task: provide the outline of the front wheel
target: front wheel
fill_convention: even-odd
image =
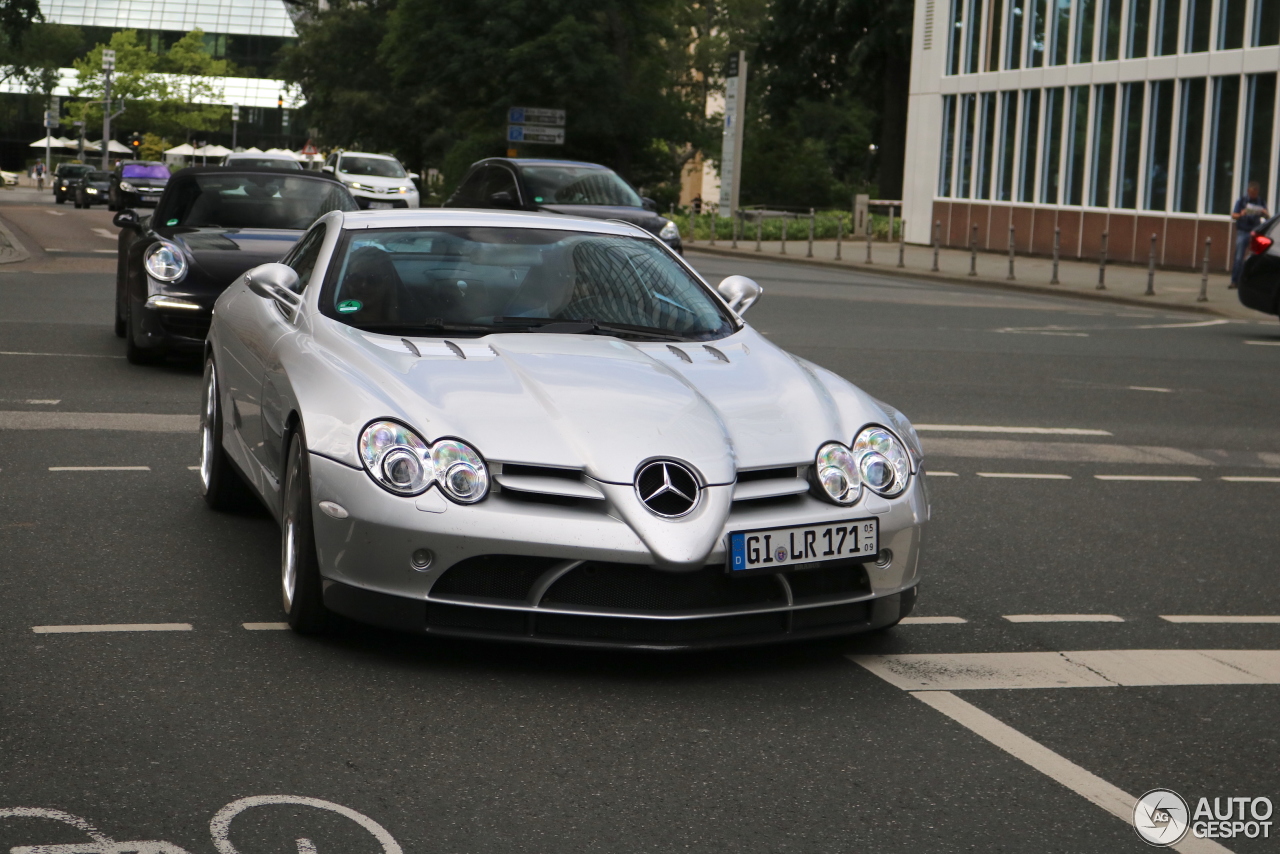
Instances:
[[[206,360],[204,372],[204,390],[200,424],[201,436],[201,448],[200,473],[203,497],[210,507],[217,510],[231,510],[239,508],[250,500],[249,489],[227,455],[222,442],[224,431],[221,402],[216,367],[211,356]]]
[[[283,604],[289,626],[299,634],[315,634],[323,631],[329,623],[329,613],[323,602],[321,579],[313,525],[308,452],[300,426],[292,437],[286,462],[283,492],[281,575]]]
[[[66,200],[66,197],[62,195],[55,195],[55,203],[59,205],[65,204]]]

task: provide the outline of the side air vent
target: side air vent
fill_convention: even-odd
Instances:
[[[580,470],[534,465],[505,463],[493,477],[503,490],[529,498],[548,497],[567,499],[604,500],[604,495],[598,488],[582,479],[582,474]]]
[[[799,467],[793,466],[743,471],[738,473],[733,496],[733,501],[741,501],[798,495],[809,491],[810,485],[803,476]]]

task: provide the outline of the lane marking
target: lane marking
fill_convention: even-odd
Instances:
[[[1212,615],[1159,615],[1161,619],[1173,623],[1216,624],[1280,624],[1280,616],[1274,615],[1242,616]]]
[[[1070,480],[1071,476],[1062,474],[1032,473],[1012,473],[990,472],[977,472],[976,476],[984,478],[1026,479],[1061,480]]]
[[[1201,478],[1193,476],[1168,476],[1146,475],[1094,475],[1095,479],[1106,481],[1132,481],[1155,482],[1199,482]]]
[[[384,854],[403,854],[402,848],[386,829],[376,821],[353,809],[317,798],[283,795],[265,795],[242,798],[226,805],[210,820],[210,833],[215,847],[220,854],[240,854],[229,838],[231,823],[236,816],[251,808],[269,805],[295,805],[306,806],[333,812],[350,819],[371,834],[382,847]],[[301,839],[296,842],[300,854],[305,854],[304,843],[310,844],[310,851],[316,848],[310,841]]]
[[[950,692],[924,692],[911,695],[950,718],[978,736],[1131,826],[1136,797],[1092,773]],[[1231,854],[1228,849],[1213,841],[1187,834],[1182,841],[1169,847],[1183,854]]]
[[[932,477],[959,477],[959,474],[955,472],[945,471],[934,471],[930,470],[925,473]]]
[[[1079,622],[1124,622],[1124,619],[1118,616],[1109,614],[1022,614],[1018,615],[1004,615],[1004,619],[1010,622],[1017,623]]]
[[[1280,341],[1269,341],[1247,340],[1244,343],[1248,345],[1267,346],[1280,346]]]
[[[925,457],[952,457],[1054,462],[1153,465],[1215,466],[1214,460],[1178,448],[1154,446],[1138,446],[1085,442],[1032,441],[1007,438],[976,438],[927,435],[923,437]]]
[[[1139,325],[1130,327],[1136,329],[1162,329],[1185,328],[1207,327],[1228,324],[1234,322],[1227,319],[1219,319],[1203,321],[1167,324],[1145,325]]]
[[[62,212],[50,210],[46,210],[45,213],[49,215],[56,216],[65,216],[66,214]]]
[[[146,466],[52,466],[47,469],[52,472],[66,471],[76,472],[99,471],[151,471],[150,467]]]
[[[1270,483],[1280,483],[1280,477],[1246,476],[1224,476],[1220,479],[1227,482],[1247,482]]]
[[[90,633],[193,631],[193,626],[189,623],[160,623],[158,624],[125,624],[32,626],[32,632],[39,634]]]
[[[96,845],[106,846],[115,844],[111,838],[103,834],[93,825],[85,819],[60,810],[36,807],[19,807],[15,808],[0,808],[0,818],[41,818],[57,821],[80,830],[90,837]]]
[[[925,625],[948,624],[965,624],[969,621],[963,618],[954,616],[922,616],[918,617],[906,617],[901,620],[900,625]]]
[[[263,631],[286,630],[290,628],[287,622],[245,622],[242,625],[245,630],[254,631]]]
[[[97,354],[48,353],[44,352],[10,351],[0,351],[0,356],[19,356],[44,357],[96,358],[124,359],[124,356]]]
[[[118,235],[105,228],[99,227],[95,227],[90,230],[96,234],[106,239],[115,241],[118,240]]]
[[[137,413],[67,412],[33,411],[0,411],[0,430],[48,430],[52,429],[87,430],[109,430],[151,432],[194,433],[198,429],[199,415],[176,415]]]
[[[189,471],[198,471],[202,468],[199,466],[188,466],[187,469]]]
[[[1165,393],[1172,393],[1173,390],[1169,388],[1157,387],[1128,386],[1129,391],[1130,390]]]
[[[1011,427],[1007,426],[965,425],[918,424],[913,425],[917,431],[948,432],[1000,433],[1011,434],[1079,435],[1096,436],[1112,436],[1111,432],[1103,430],[1080,428]]]

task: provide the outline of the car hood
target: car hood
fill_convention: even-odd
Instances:
[[[363,176],[342,172],[337,174],[340,180],[346,183],[359,183],[366,186],[383,187],[400,187],[412,183],[408,177],[397,178],[377,176]]]
[[[225,286],[241,274],[254,266],[280,260],[305,232],[299,230],[277,229],[236,229],[202,228],[177,230],[167,236],[182,247],[195,270],[209,281]]]
[[[122,183],[128,183],[136,188],[160,189],[165,187],[168,183],[168,179],[145,178],[133,178],[128,177],[120,179]]]
[[[541,205],[538,210],[555,213],[604,220],[620,220],[637,225],[655,235],[659,233],[668,220],[658,214],[645,209],[626,206],[564,205]]]

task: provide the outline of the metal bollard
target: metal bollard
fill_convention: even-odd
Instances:
[[[939,272],[939,252],[940,230],[940,221],[935,221],[933,247],[933,258],[931,271],[935,272]]]
[[[899,247],[897,267],[902,268],[906,265],[904,263],[905,251],[905,220],[899,220]]]
[[[1197,298],[1197,302],[1208,302],[1207,294],[1211,248],[1211,237],[1206,237],[1205,244],[1205,252],[1202,270],[1202,276],[1200,292]]]
[[[1157,233],[1152,233],[1150,241],[1149,260],[1147,283],[1147,287],[1144,296],[1154,296],[1154,278],[1156,259]]]
[[[971,239],[970,243],[971,255],[971,259],[970,270],[967,275],[972,277],[977,275],[976,267],[977,249],[977,240],[978,224],[973,224],[971,228]]]
[[[713,207],[710,216],[710,236],[709,245],[714,246],[716,242],[717,219],[718,215],[718,207]]]
[[[835,253],[835,260],[842,260],[841,250],[842,248],[842,232],[843,218],[842,213],[837,211],[836,218],[836,225],[837,229]]]
[[[787,254],[786,251],[787,229],[789,222],[789,215],[785,211],[782,216],[782,228],[780,254]]]
[[[1060,243],[1060,227],[1055,227],[1052,262],[1052,272],[1050,284],[1059,284],[1059,265]]]
[[[762,251],[762,238],[763,208],[757,212],[756,218],[757,220],[757,230],[755,251],[760,252]]]
[[[1015,281],[1015,274],[1014,270],[1015,258],[1015,227],[1010,224],[1009,231],[1009,257],[1008,262],[1009,266],[1007,280],[1010,281]]]
[[[873,221],[870,213],[868,210],[866,225],[866,255],[865,264],[873,264],[872,255]]]
[[[742,211],[738,209],[735,213],[735,217],[732,223],[733,227],[731,233],[732,239],[731,248],[735,249],[738,248],[738,243],[742,222]]]
[[[811,258],[813,257],[813,246],[816,217],[814,208],[810,208],[810,217],[808,237],[808,247],[806,257]]]
[[[1101,247],[1097,290],[1105,290],[1105,276],[1108,242],[1108,232],[1104,231],[1101,236]]]

